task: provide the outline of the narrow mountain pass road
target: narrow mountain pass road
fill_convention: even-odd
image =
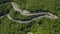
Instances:
[[[34,20],[45,17],[46,16],[41,16],[37,18],[33,18],[32,20],[26,21],[15,20],[11,17],[8,15],[6,16],[11,20],[16,21],[14,22],[26,23],[32,22]]]
[[[32,21],[40,18],[47,17],[51,19],[57,19],[58,17],[57,16],[50,13],[45,12],[35,13],[30,13],[29,11],[25,10],[22,11],[16,3],[12,2],[11,3],[12,5],[14,10],[20,12],[22,15],[27,16],[35,15],[42,14],[46,14],[44,16],[40,16],[32,19],[33,20],[25,21],[15,20],[8,14],[5,15],[0,17],[0,18],[4,18],[2,17],[7,16],[8,18],[9,19],[16,22],[25,23],[32,22]],[[46,15],[47,14],[49,15]]]
[[[50,13],[45,12],[35,13],[31,13],[28,11],[24,10],[22,11],[16,3],[12,2],[11,1],[12,7],[13,5],[14,10],[19,12],[23,15],[28,16],[33,15],[44,14],[49,14],[47,15],[50,19],[50,17],[52,18],[55,17],[53,18],[58,18],[58,17]],[[51,16],[48,16],[49,15]]]

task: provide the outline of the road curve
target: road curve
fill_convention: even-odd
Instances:
[[[55,17],[53,18],[58,18],[58,17],[50,13],[45,12],[35,13],[31,13],[28,11],[24,10],[22,11],[16,3],[12,2],[11,1],[12,7],[13,5],[14,10],[19,12],[23,15],[28,16],[33,15],[44,14],[49,14],[47,15],[50,19],[50,17],[52,18]],[[28,12],[30,13],[27,13]],[[51,16],[48,16],[49,15]]]
[[[11,2],[11,3],[15,11],[17,11],[20,12],[21,14],[25,16],[30,16],[30,15],[47,14],[49,15],[39,16],[40,17],[34,18],[32,20],[29,20],[29,21],[20,21],[20,20],[15,20],[9,14],[6,14],[6,15],[2,16],[0,18],[2,18],[7,15],[8,19],[15,21],[15,22],[20,22],[20,23],[28,23],[34,20],[35,20],[40,18],[47,17],[51,19],[55,19],[58,18],[57,16],[50,13],[47,13],[47,12],[40,12],[40,13],[31,13],[29,11],[23,10],[23,12],[16,3]],[[25,11],[26,11],[26,12]],[[25,13],[24,13],[25,12]]]
[[[6,16],[11,20],[16,21],[14,22],[26,23],[32,22],[34,20],[45,17],[46,16],[41,16],[37,18],[33,18],[32,20],[26,21],[15,20],[11,17],[8,15]]]
[[[33,15],[44,14],[49,14],[47,15],[41,16],[37,18],[33,18],[33,19],[29,21],[25,21],[15,20],[11,17],[8,15],[7,16],[9,19],[17,22],[23,23],[27,23],[40,18],[47,17],[51,19],[51,18],[54,19],[58,18],[58,17],[50,13],[45,12],[35,13],[25,13],[23,12],[24,10],[22,11],[16,3],[11,2],[12,6],[13,6],[14,10],[19,12],[23,15],[28,16]],[[25,10],[25,11],[26,11],[27,10]]]
[[[22,11],[16,3],[11,2],[12,6],[13,6],[14,10],[19,12],[23,15],[29,16],[32,15],[44,14],[52,14],[50,13],[45,12],[35,13],[31,13],[28,11],[24,10]],[[27,13],[28,12],[30,13]]]

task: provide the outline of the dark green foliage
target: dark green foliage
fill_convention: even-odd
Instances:
[[[0,25],[0,34],[26,34],[28,32],[33,32],[35,34],[58,34],[56,33],[60,34],[60,20],[59,22],[60,19],[54,19],[56,20],[52,19],[43,18],[33,21],[34,22],[24,24],[20,23],[14,22],[10,20],[6,17],[5,17],[1,19],[0,22],[1,22]],[[43,24],[38,24],[41,23]]]
[[[43,16],[45,14],[41,15],[40,14],[38,15],[26,16],[22,15],[20,12],[16,11],[13,10],[15,9],[11,9],[11,11],[9,13],[12,18],[16,20],[26,21],[33,20],[31,19],[36,18],[40,16]]]
[[[5,14],[9,13],[9,11],[11,8],[11,4],[9,3],[3,3],[5,4],[0,4],[0,16],[4,15]]]
[[[35,34],[60,34],[60,18],[59,19],[55,19],[43,18],[37,19],[33,21],[30,23],[25,23],[27,24],[15,22],[11,20],[9,20],[6,16],[0,19],[0,34],[26,34],[28,32],[33,32]],[[51,12],[53,14],[57,15],[59,18],[60,16],[60,0],[14,0],[14,2],[15,2],[19,5],[21,9],[26,10],[32,11],[33,12],[38,11],[42,11]],[[34,18],[34,16],[27,16],[29,17],[21,15],[19,12],[15,11],[14,12],[14,8],[13,10],[11,5],[11,4],[7,2],[6,4],[6,0],[0,0],[0,15],[4,14],[9,13],[10,16],[15,19],[18,20],[28,20]],[[12,10],[10,10],[11,8]],[[38,16],[40,16],[39,14]],[[3,2],[2,3],[2,1],[3,1]],[[9,12],[9,11],[10,11],[11,12]]]
[[[36,21],[38,20],[34,21],[37,23],[34,23],[31,27],[31,30],[30,31],[34,32],[34,34],[60,34],[59,31],[60,33],[60,31],[59,27],[60,29],[59,24],[60,26],[59,22],[60,23],[59,19],[53,20],[55,19],[51,19],[43,18],[41,19],[37,22]],[[38,24],[38,23],[42,23],[43,24]]]
[[[16,0],[13,2],[16,2],[20,7],[21,8],[27,10],[36,12],[35,11],[47,10],[45,11],[53,13],[55,14],[58,14],[60,11],[60,0]]]
[[[9,3],[7,2],[12,2],[14,0],[0,0],[0,4]]]

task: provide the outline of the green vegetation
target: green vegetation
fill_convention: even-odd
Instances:
[[[60,34],[60,20],[59,22],[60,19],[56,19],[55,21],[53,18],[53,20],[46,18],[36,19],[38,20],[33,21],[30,23],[23,24],[21,23],[14,22],[10,20],[6,17],[2,18],[4,19],[0,19],[0,34],[26,34],[28,32],[33,32],[35,34]]]
[[[40,12],[38,11],[45,12],[43,11],[48,12],[49,12],[58,16],[59,18],[59,19],[55,19],[43,18],[37,19],[33,21],[30,23],[21,23],[15,22],[11,20],[8,19],[7,16],[5,16],[2,18],[0,18],[0,34],[26,34],[28,32],[33,32],[35,34],[60,34],[60,4],[60,0],[14,0],[14,2],[15,2],[19,5],[21,9],[26,10],[33,12]],[[14,11],[14,10],[11,5],[10,1],[2,0],[0,0],[0,16],[5,14],[9,13],[9,14],[13,19],[20,20],[29,20],[35,17],[36,15],[33,16],[24,16],[19,13],[20,12]],[[41,16],[39,15],[37,15],[37,16]]]
[[[3,19],[0,19],[0,34],[21,34],[22,33],[22,29],[24,29],[24,26],[25,28],[27,24],[22,24],[14,22],[10,20],[5,16]]]
[[[0,0],[0,4],[8,3],[14,1],[12,0]]]
[[[15,9],[11,9],[9,13],[9,14],[13,19],[18,20],[24,21],[28,21],[34,18],[36,18],[40,16],[44,16],[44,14],[42,15],[38,14],[40,15],[35,15],[29,16],[25,16],[21,14],[19,14],[21,13],[13,10]]]
[[[59,15],[60,11],[60,0],[15,0],[13,1],[19,5],[21,9],[26,10],[28,10],[32,12],[39,12],[37,11],[45,12],[43,11],[48,12]]]
[[[5,14],[9,13],[9,11],[11,8],[11,4],[9,3],[3,3],[5,4],[0,4],[0,16]]]
[[[60,33],[60,28],[59,30],[60,26],[59,28],[60,23],[59,25],[59,19],[55,20],[48,19],[46,18],[41,18],[43,19],[39,19],[41,20],[37,22],[35,20],[36,24],[35,24],[31,27],[31,31],[35,33],[33,34],[60,34],[59,31]]]

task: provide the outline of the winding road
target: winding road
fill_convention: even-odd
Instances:
[[[8,13],[7,15],[8,19],[12,20],[16,22],[25,23],[27,23],[40,18],[47,17],[51,19],[54,19],[59,18],[57,16],[50,13],[45,12],[35,13],[30,13],[29,11],[25,10],[22,11],[16,3],[12,2],[11,1],[12,7],[13,5],[14,10],[19,12],[23,15],[28,16],[41,14],[49,14],[47,15],[42,16],[35,18],[31,19],[33,20],[26,21],[14,20]],[[1,19],[3,16],[0,17]]]
[[[53,14],[45,12],[35,13],[30,13],[29,11],[25,10],[22,11],[16,3],[11,2],[12,6],[13,6],[14,10],[19,12],[23,15],[27,16],[34,15],[43,14],[47,14],[51,15]]]
[[[34,20],[45,17],[46,16],[41,16],[37,18],[33,18],[32,20],[26,21],[15,20],[11,17],[8,15],[6,16],[11,20],[15,21],[16,22],[24,23],[28,23]]]

